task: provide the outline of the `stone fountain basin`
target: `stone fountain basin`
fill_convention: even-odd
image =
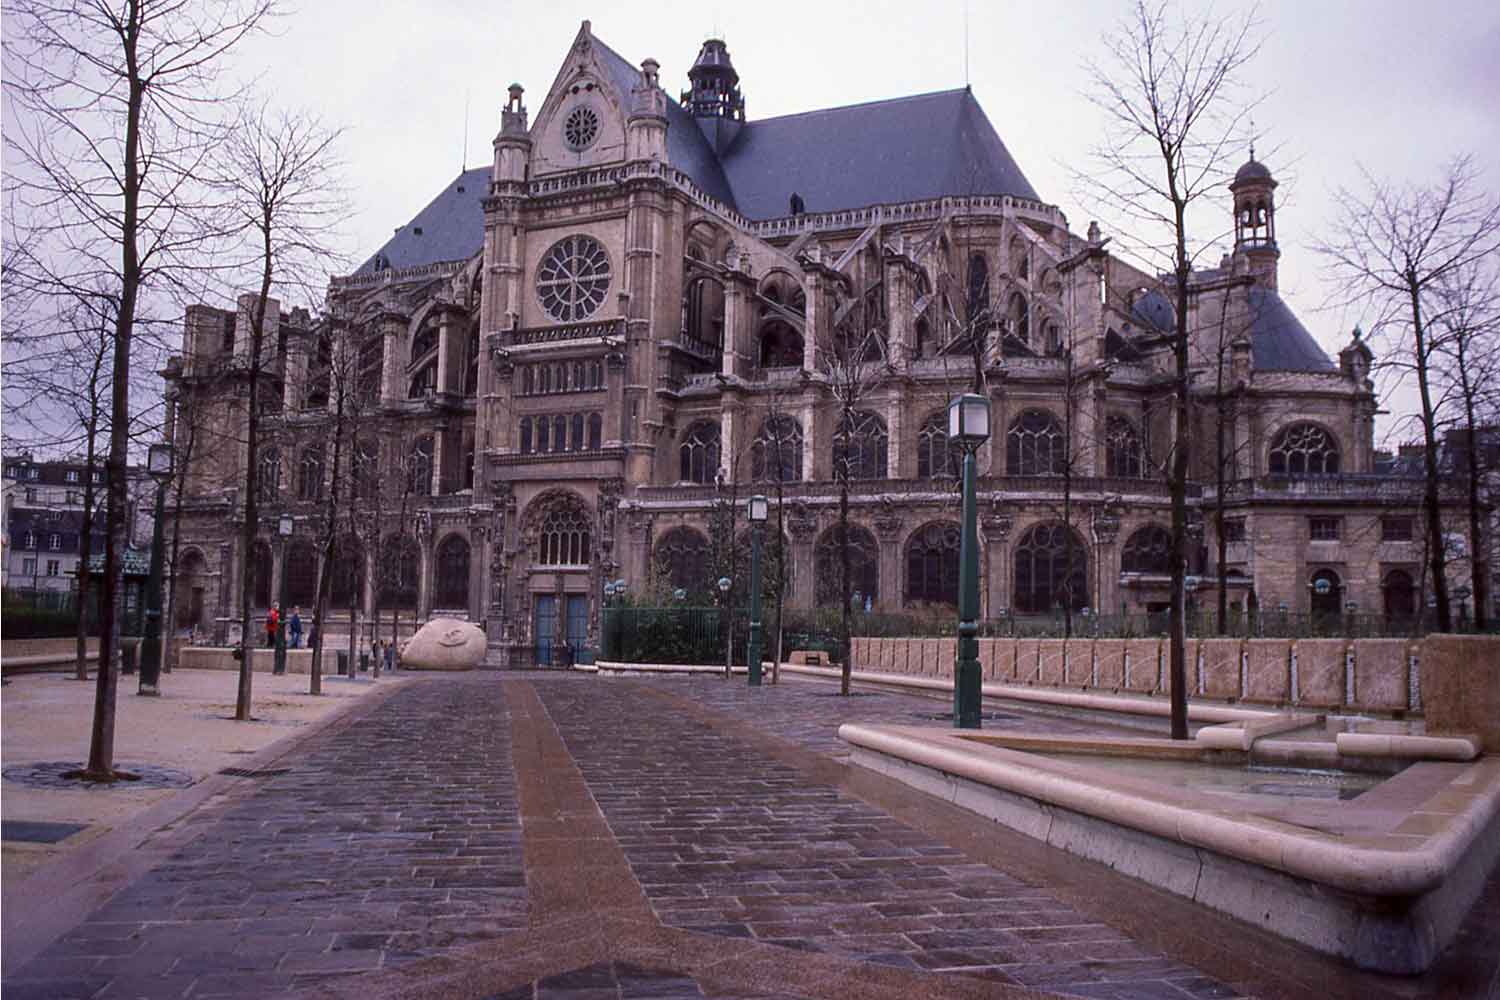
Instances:
[[[1500,758],[1402,761],[1392,756],[1389,745],[1365,757],[1341,747],[1343,767],[1386,776],[1352,798],[1208,793],[1199,782],[1172,779],[1196,769],[1253,765],[1252,750],[1151,738],[1051,739],[1029,735],[905,726],[848,724],[838,732],[851,748],[851,763],[879,772],[1033,837],[1366,969],[1412,974],[1425,970],[1451,940],[1500,854]],[[1290,740],[1274,752],[1277,766],[1296,770],[1299,746]],[[1160,774],[1155,762],[1135,773],[1120,761],[1132,758],[1145,762],[1172,761],[1188,771]],[[1309,746],[1305,762],[1309,771],[1327,769],[1328,756]]]

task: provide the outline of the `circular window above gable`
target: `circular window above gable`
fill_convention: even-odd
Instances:
[[[611,270],[608,256],[601,244],[587,235],[573,235],[565,238],[552,246],[545,254],[538,269],[536,284],[538,297],[543,308],[554,321],[567,323],[585,319],[594,313],[603,302],[611,281]]]
[[[600,128],[600,120],[596,111],[588,105],[580,105],[573,108],[566,116],[563,127],[564,141],[569,148],[575,151],[581,151],[591,146],[598,136]]]

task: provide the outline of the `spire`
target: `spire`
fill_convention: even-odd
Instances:
[[[1259,275],[1268,287],[1275,289],[1279,254],[1276,237],[1274,190],[1278,185],[1268,168],[1254,157],[1254,148],[1252,140],[1249,160],[1237,170],[1229,186],[1234,198],[1235,240],[1234,252],[1236,256],[1243,255],[1249,262],[1251,272]]]
[[[733,65],[724,40],[712,37],[703,43],[693,66],[687,73],[692,87],[682,94],[681,101],[696,118],[719,117],[743,122],[744,118],[744,101],[739,88],[739,76]]]

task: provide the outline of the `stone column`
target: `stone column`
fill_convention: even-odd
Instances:
[[[443,476],[446,448],[447,423],[439,423],[434,427],[432,436],[433,444],[431,473],[430,478],[430,495],[435,496],[442,495]]]
[[[792,559],[790,603],[793,607],[813,607],[816,600],[816,565],[814,551],[819,525],[805,504],[794,503],[790,507],[786,521]]]
[[[874,524],[879,553],[879,574],[878,605],[882,610],[898,611],[904,604],[904,582],[901,563],[901,542],[906,525],[894,506],[884,508],[876,517]]]
[[[490,539],[488,527],[483,521],[487,512],[470,511],[469,540],[470,548],[467,614],[470,621],[483,621]]]
[[[1010,536],[1014,522],[1014,514],[1010,507],[999,502],[995,502],[987,507],[981,506],[984,549],[989,558],[986,568],[989,601],[986,606],[986,613],[992,617],[997,616],[1002,608],[1013,610],[1013,596],[1011,592],[1011,544]]]

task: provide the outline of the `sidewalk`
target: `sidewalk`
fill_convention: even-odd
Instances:
[[[62,770],[83,765],[88,753],[96,684],[93,675],[82,683],[61,672],[13,677],[0,696],[0,750],[6,780],[0,783],[0,804],[7,830],[2,852],[4,884],[8,889],[42,865],[87,844],[181,790],[226,768],[244,765],[250,756],[280,739],[297,734],[383,686],[402,682],[399,674],[372,684],[366,675],[354,683],[340,677],[324,678],[322,697],[309,696],[307,675],[254,675],[251,723],[233,722],[238,674],[224,671],[178,670],[161,676],[161,697],[137,696],[138,674],[121,677],[117,701],[115,760],[117,768],[141,774],[143,780],[98,787],[53,777]],[[64,824],[82,828],[54,843],[16,840],[11,836],[55,837],[67,831],[33,824]]]

